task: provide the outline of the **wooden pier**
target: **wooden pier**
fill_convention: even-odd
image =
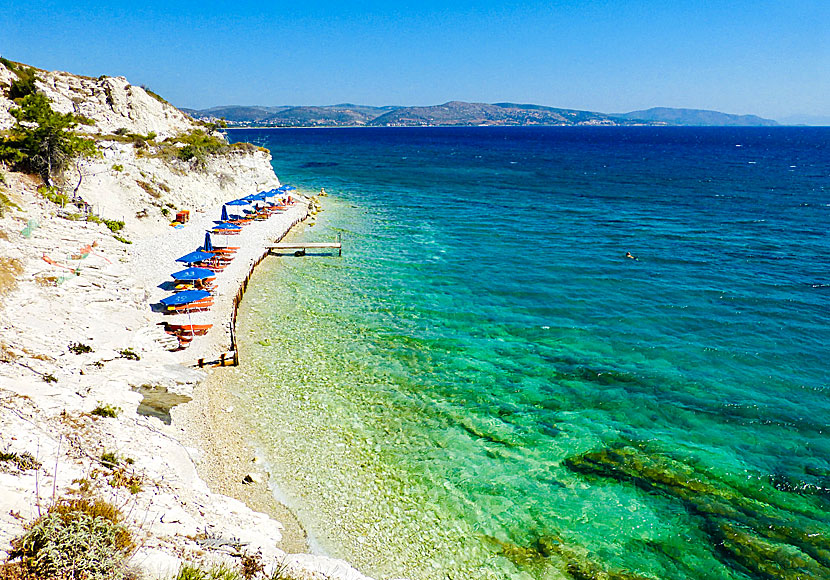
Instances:
[[[278,251],[282,250],[291,251],[296,251],[300,255],[304,255],[306,250],[317,249],[338,249],[338,256],[342,256],[342,244],[339,240],[338,242],[305,242],[275,243],[266,245],[266,249],[270,251]]]

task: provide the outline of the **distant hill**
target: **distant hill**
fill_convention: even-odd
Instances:
[[[445,126],[460,125],[464,126],[477,125],[606,125],[629,124],[624,120],[614,119],[602,113],[509,103],[486,104],[452,101],[441,105],[422,107],[407,107],[396,109],[374,119],[370,124],[374,126],[419,126],[438,125]]]
[[[241,106],[232,105],[228,106],[219,106],[201,110],[183,108],[179,109],[195,118],[205,118],[210,117],[223,118],[231,122],[254,122],[263,121],[278,113],[290,108],[285,106],[279,107],[251,106]]]
[[[697,126],[772,126],[779,125],[776,121],[759,117],[754,115],[737,115],[708,110],[658,107],[649,109],[615,115],[618,117],[633,120],[639,120],[654,123],[662,123],[670,125]]]
[[[326,106],[278,106],[274,107],[256,106],[220,106],[202,110],[182,109],[194,118],[205,119],[224,119],[232,124],[245,125],[263,125],[289,127],[294,126],[355,126],[366,125],[372,120],[396,108],[391,106],[383,107],[376,107],[348,104],[339,104]]]
[[[221,106],[202,110],[182,109],[193,117],[206,120],[225,119],[232,126],[265,126],[288,127],[323,126],[475,126],[479,125],[504,126],[637,125],[679,125],[708,126],[719,125],[742,126],[758,125],[762,126],[777,125],[774,121],[751,115],[733,115],[712,111],[686,109],[656,108],[619,114],[609,114],[587,111],[556,108],[532,104],[502,103],[491,104],[451,101],[440,105],[416,107],[390,106],[379,107],[345,104],[322,106]]]

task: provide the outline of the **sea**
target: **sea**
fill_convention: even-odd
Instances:
[[[257,272],[241,306],[238,328],[241,358],[234,403],[254,446],[270,470],[274,493],[300,517],[315,551],[346,560],[376,579],[681,579],[830,578],[830,128],[554,127],[255,129],[229,131],[230,139],[268,147],[276,175],[308,196],[325,189],[321,211],[294,234],[296,241],[343,241],[343,256],[324,250],[275,258]]]

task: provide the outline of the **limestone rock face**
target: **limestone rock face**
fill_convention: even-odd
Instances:
[[[124,129],[128,132],[145,135],[153,131],[161,139],[197,128],[193,120],[171,105],[153,96],[140,87],[132,85],[123,77],[101,77],[97,79],[79,76],[64,72],[39,71],[37,88],[50,99],[53,109],[59,112],[79,115],[95,120],[95,125],[77,127],[82,131],[99,134],[112,133],[119,129]],[[7,110],[15,105],[3,95],[0,99],[0,129],[8,128],[14,122]],[[17,77],[0,62],[0,85],[9,83]]]
[[[146,225],[168,223],[178,209],[202,211],[232,199],[281,185],[270,164],[271,157],[268,151],[254,146],[225,148],[223,153],[207,156],[202,164],[180,159],[175,154],[178,136],[204,127],[173,106],[148,93],[145,89],[132,85],[123,77],[85,77],[63,72],[37,71],[37,89],[48,97],[54,110],[86,117],[95,121],[92,125],[78,125],[75,130],[95,136],[100,156],[80,160],[68,168],[60,185],[72,197],[79,196],[101,217],[125,221],[128,231],[139,222]],[[12,126],[15,120],[8,111],[16,106],[0,89],[0,132]],[[8,85],[18,77],[0,62],[0,85]],[[154,132],[154,139],[131,141],[123,133],[146,136]],[[213,137],[225,139],[218,132]]]

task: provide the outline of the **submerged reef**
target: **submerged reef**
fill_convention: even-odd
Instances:
[[[567,458],[565,464],[571,471],[593,478],[606,478],[633,485],[647,492],[661,495],[681,503],[691,517],[699,520],[701,530],[709,537],[715,554],[724,564],[753,578],[779,580],[830,579],[830,535],[827,523],[816,518],[826,509],[823,498],[808,497],[783,491],[777,486],[750,478],[745,486],[722,480],[691,464],[647,449],[645,445],[626,444]]]

